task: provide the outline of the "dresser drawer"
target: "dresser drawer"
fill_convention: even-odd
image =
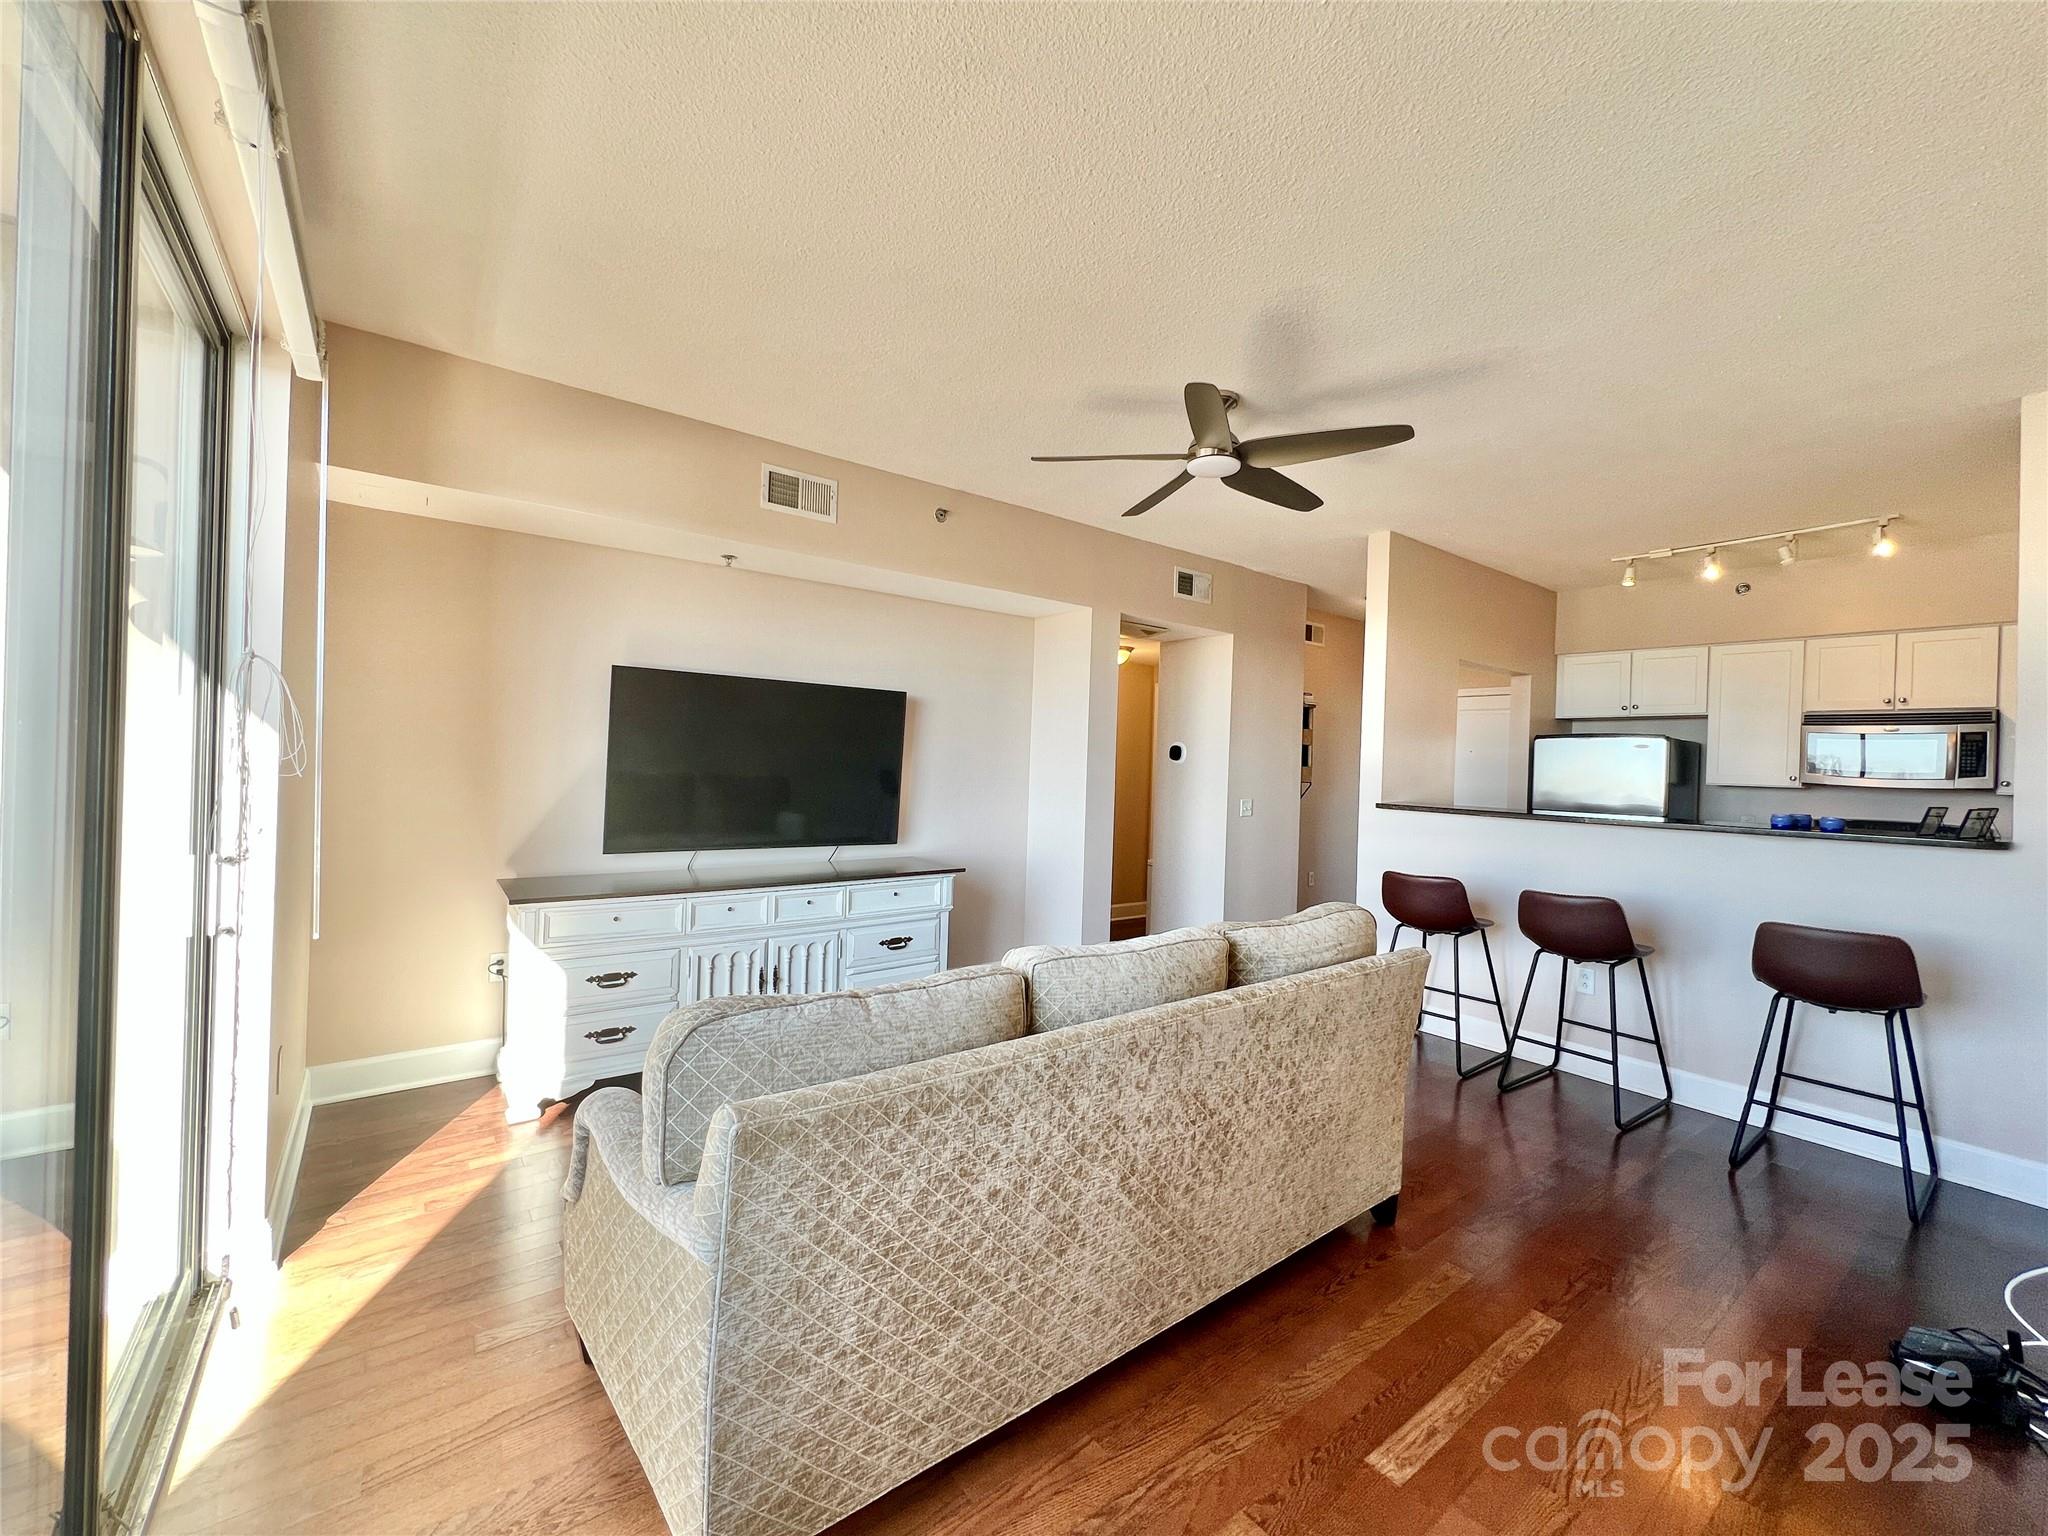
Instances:
[[[681,973],[681,951],[676,949],[615,952],[562,961],[567,1005],[571,1011],[665,1001],[672,1003],[677,996]]]
[[[681,933],[683,906],[679,901],[624,904],[585,903],[546,909],[541,915],[541,943],[546,946]]]
[[[778,893],[772,900],[772,921],[777,924],[794,923],[835,918],[844,915],[846,892],[843,887],[819,890]]]
[[[770,900],[768,895],[756,895],[697,898],[689,904],[688,931],[694,933],[767,926],[770,918]]]
[[[877,914],[910,909],[928,909],[944,904],[945,882],[926,879],[916,879],[899,883],[854,884],[849,890],[849,911],[851,915]]]
[[[930,963],[937,958],[939,920],[935,917],[918,917],[853,928],[846,934],[845,967],[849,976],[879,969],[905,967],[914,962]]]
[[[564,1051],[565,1064],[573,1071],[588,1072],[597,1067],[595,1075],[604,1076],[638,1072],[661,1021],[671,1010],[667,1004],[656,1007],[580,1016],[570,1020]]]

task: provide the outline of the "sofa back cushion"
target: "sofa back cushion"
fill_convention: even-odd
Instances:
[[[1189,928],[1129,940],[1086,946],[1035,946],[1011,950],[1002,961],[1027,980],[1030,1029],[1035,1033],[1067,1027],[1224,990],[1227,983],[1228,943],[1215,929]]]
[[[1228,945],[1228,985],[1235,988],[1374,955],[1376,948],[1376,919],[1369,910],[1347,902],[1331,902],[1314,906],[1292,915],[1268,920],[1224,923],[1219,927]]]
[[[658,1029],[643,1070],[642,1164],[648,1176],[665,1185],[695,1179],[711,1117],[722,1105],[797,1088],[814,1086],[1018,1037],[1027,1032],[1023,978],[1001,965],[983,965],[868,990],[790,997],[716,999],[687,1005],[667,1015]]]

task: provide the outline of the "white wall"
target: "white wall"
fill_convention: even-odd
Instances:
[[[1769,920],[1896,933],[1914,944],[1930,998],[1917,1023],[1933,1120],[1948,1177],[2048,1204],[2048,853],[2037,807],[2048,804],[2048,752],[2022,758],[2017,843],[1999,852],[1876,846],[1378,810],[1396,661],[1415,637],[1400,633],[1400,573],[1386,557],[1390,535],[1375,534],[1369,556],[1359,881],[1368,890],[1388,868],[1453,875],[1465,881],[1479,913],[1500,919],[1496,948],[1511,1013],[1531,955],[1512,927],[1516,894],[1529,888],[1608,895],[1622,901],[1640,938],[1659,947],[1650,969],[1681,1102],[1733,1114],[1754,1057],[1768,997],[1749,975],[1748,952],[1756,924]],[[2048,395],[2025,402],[2019,585],[2022,729],[2031,740],[2048,739]],[[1867,1084],[1883,1080],[1885,1056],[1881,1032],[1868,1018],[1805,1011],[1792,1066]],[[1882,1156],[1882,1143],[1843,1133],[1836,1143]],[[1640,1011],[1623,993],[1623,1028],[1641,1028]],[[1537,998],[1530,1018],[1547,1027],[1552,1005]],[[1779,1122],[1790,1135],[1821,1135],[1797,1121]],[[1468,1009],[1475,1034],[1487,1038],[1482,1012]]]
[[[307,1056],[312,1065],[483,1039],[499,1031],[500,989],[485,976],[486,958],[506,945],[499,877],[676,865],[676,855],[605,856],[600,852],[609,667],[636,664],[900,689],[909,693],[901,850],[964,864],[951,931],[955,963],[991,960],[1027,935],[1026,787],[1032,753],[1034,626],[1029,619],[367,510],[337,507],[331,523],[323,929],[312,955]],[[1086,661],[1086,614],[1080,627],[1048,621]]]
[[[1152,882],[1147,929],[1153,933],[1220,920],[1227,915],[1227,824],[1236,822],[1228,764],[1233,725],[1231,707],[1234,645],[1227,635],[1164,642],[1160,648],[1153,758]],[[1181,761],[1171,761],[1170,751],[1177,744],[1185,749]]]

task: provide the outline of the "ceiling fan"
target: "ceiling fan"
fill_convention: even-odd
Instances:
[[[1194,441],[1184,453],[1031,456],[1034,462],[1181,461],[1186,466],[1178,476],[1122,514],[1125,518],[1145,513],[1196,477],[1219,479],[1236,491],[1294,510],[1309,511],[1323,505],[1321,498],[1293,479],[1278,472],[1279,467],[1347,455],[1404,442],[1415,436],[1409,425],[1384,425],[1271,436],[1241,441],[1231,432],[1228,412],[1239,404],[1239,396],[1202,381],[1187,383],[1183,394]]]

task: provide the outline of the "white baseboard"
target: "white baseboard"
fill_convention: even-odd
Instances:
[[[501,1041],[496,1037],[314,1066],[309,1069],[309,1098],[312,1105],[322,1105],[493,1074]]]
[[[1111,921],[1123,921],[1146,918],[1149,904],[1143,900],[1135,902],[1113,903],[1111,909]]]
[[[2048,1165],[1936,1134],[1935,1143],[1943,1180],[1973,1187],[2034,1206],[2048,1208]],[[1773,1123],[1773,1132],[1898,1167],[1896,1143],[1790,1115]],[[1746,1086],[1673,1067],[1671,1074],[1674,1103],[1728,1120],[1731,1138]],[[1626,1091],[1656,1095],[1663,1091],[1654,1059],[1624,1055],[1620,1082]],[[1814,1110],[1879,1131],[1889,1138],[1896,1132],[1892,1122],[1785,1094],[1780,1105]],[[1494,1020],[1465,1019],[1467,1048],[1498,1049],[1503,1036]],[[1558,1070],[1607,1082],[1607,1067],[1565,1054]],[[1516,1060],[1548,1062],[1547,1048],[1524,1042],[1517,1045]],[[1423,1026],[1430,1035],[1450,1039],[1450,1024],[1430,1018]]]
[[[0,1113],[0,1160],[64,1150],[72,1146],[74,1121],[73,1106],[69,1103],[36,1107]]]
[[[309,1070],[302,1077],[297,1105],[292,1124],[282,1149],[277,1174],[270,1191],[267,1212],[271,1256],[274,1261],[280,1259],[296,1190],[313,1103],[311,1075]]]

